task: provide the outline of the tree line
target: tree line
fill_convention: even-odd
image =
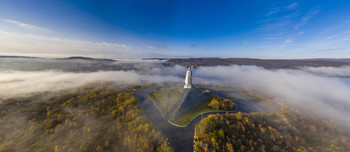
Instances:
[[[279,111],[267,113],[241,113],[218,115],[210,115],[199,123],[196,128],[194,150],[198,152],[215,151],[242,152],[249,151],[253,152],[258,151],[262,152],[269,151],[315,151],[313,152],[327,151],[331,152],[338,151],[350,151],[350,133],[345,129],[335,125],[334,123],[319,118],[315,116],[307,115],[298,110],[282,107]]]

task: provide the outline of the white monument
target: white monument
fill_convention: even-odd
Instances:
[[[192,86],[192,73],[191,68],[190,66],[187,70],[185,81],[184,89],[185,88],[191,88]]]

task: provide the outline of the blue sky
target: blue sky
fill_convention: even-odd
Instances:
[[[61,56],[70,56],[74,55],[115,58],[166,57],[233,57],[268,58],[350,58],[350,1],[344,0],[331,1],[325,0],[296,1],[292,0],[275,1],[267,0],[253,0],[249,1],[237,0],[224,0],[220,1],[206,0],[126,0],[122,1],[116,0],[29,0],[0,0],[0,55]]]

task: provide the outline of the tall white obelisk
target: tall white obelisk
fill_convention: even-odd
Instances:
[[[192,86],[192,74],[191,67],[189,67],[186,74],[185,83],[184,88],[191,88]]]

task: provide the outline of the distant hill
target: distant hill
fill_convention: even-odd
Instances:
[[[63,58],[59,58],[57,59],[70,60],[91,60],[106,61],[116,61],[112,59],[95,58],[86,57],[78,56],[71,56],[73,57]]]
[[[190,58],[186,59],[170,59],[164,64],[169,66],[176,65],[191,65],[195,67],[202,66],[215,66],[242,65],[250,65],[263,67],[267,69],[277,69],[282,68],[293,69],[302,66],[310,66],[314,67],[327,66],[337,67],[346,65],[350,65],[350,59],[310,59],[298,60],[268,59],[260,59],[240,58]]]
[[[168,60],[168,58],[144,58],[141,60]]]
[[[166,66],[181,65],[191,65],[195,67],[202,66],[213,66],[244,65],[250,65],[263,67],[267,69],[280,69],[278,68],[294,69],[301,66],[308,66],[317,67],[326,66],[337,67],[346,65],[350,65],[350,58],[341,58],[337,59],[329,58],[324,58],[302,59],[263,59],[241,58],[186,58],[188,59],[180,58],[175,59],[167,58],[144,58],[141,60],[168,60],[162,64]],[[62,60],[76,61],[75,60],[83,61],[87,61],[106,62],[106,63],[113,62],[118,60],[111,59],[95,58],[79,56],[71,56],[73,57],[61,58],[53,58],[57,61]],[[0,58],[4,58],[11,59],[9,58],[20,59],[46,59],[44,58],[33,57],[27,56],[0,56]]]
[[[23,56],[0,56],[0,58],[37,58],[37,57]]]
[[[94,58],[85,57],[77,56],[72,56],[74,57],[63,58],[66,59],[80,59],[89,60],[93,60]]]
[[[96,58],[85,57],[81,56],[71,56],[73,57],[61,58],[54,58],[52,59],[67,60],[77,60],[75,59],[82,60],[97,60],[102,61],[100,60],[109,61],[115,61],[112,59]],[[41,58],[39,57],[23,56],[22,56],[0,56],[0,58]]]
[[[325,61],[340,62],[350,62],[350,58],[341,58],[337,59],[327,58],[314,58],[310,59],[301,59],[301,61]]]

